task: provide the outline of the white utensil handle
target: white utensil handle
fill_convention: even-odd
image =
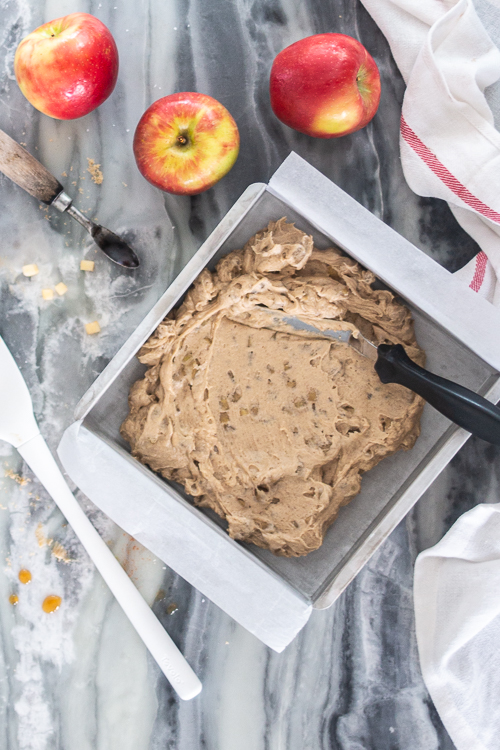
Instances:
[[[54,500],[72,527],[107,584],[171,685],[182,699],[188,700],[196,696],[203,689],[200,681],[111,551],[82,510],[68,486],[41,433],[17,449]]]

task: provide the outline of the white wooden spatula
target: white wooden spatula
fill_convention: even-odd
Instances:
[[[54,500],[72,527],[102,576],[162,671],[180,697],[186,701],[194,697],[202,690],[201,683],[111,551],[95,529],[81,508],[70,490],[35,421],[30,394],[22,376],[8,348],[0,336],[0,439],[8,442],[16,448]]]

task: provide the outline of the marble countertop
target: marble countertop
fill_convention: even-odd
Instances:
[[[79,208],[132,239],[143,260],[139,273],[123,273],[99,254],[76,223],[40,205],[0,175],[0,332],[21,366],[32,393],[41,429],[53,450],[71,420],[75,404],[173,278],[250,182],[265,182],[293,149],[391,226],[450,270],[458,269],[478,251],[474,242],[460,229],[444,202],[416,197],[406,185],[400,166],[398,139],[400,110],[404,86],[384,38],[357,0],[199,0],[83,2],[68,0],[6,0],[0,7],[0,127],[32,151],[63,183]],[[327,611],[315,611],[303,631],[282,654],[273,653],[98,512],[80,492],[79,500],[203,681],[203,693],[190,703],[179,701],[140,641],[57,509],[12,448],[0,442],[0,747],[10,750],[406,750],[451,750],[453,746],[422,683],[416,650],[412,598],[413,561],[418,552],[436,542],[460,514],[480,501],[494,501],[499,479],[499,450],[472,438],[335,604]],[[283,127],[270,110],[267,83],[272,59],[283,47],[307,35],[328,31],[344,32],[362,41],[376,59],[382,75],[382,100],[376,117],[364,130],[337,140],[314,140]],[[239,158],[231,173],[210,191],[192,198],[162,194],[140,176],[131,153],[134,129],[145,108],[162,95],[187,90],[206,92],[225,104],[238,122],[242,144]],[[13,55],[20,40],[41,23],[77,10],[94,14],[110,27],[120,51],[120,74],[115,92],[97,111],[77,121],[59,122],[40,114],[23,98],[13,75]],[[43,302],[40,289],[64,281],[67,295]],[[40,606],[49,593],[62,597],[61,607],[50,616]],[[31,281],[20,274],[22,265],[37,262],[41,273]],[[93,338],[85,334],[84,323],[98,319],[103,333]],[[90,158],[100,165],[104,181],[97,185],[88,170]],[[83,257],[96,261],[94,273],[81,273],[78,265]],[[21,568],[31,570],[32,582],[24,586],[17,578]],[[17,593],[17,607],[8,601]]]

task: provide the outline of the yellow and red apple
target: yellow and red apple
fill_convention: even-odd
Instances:
[[[118,73],[118,51],[113,37],[107,27],[94,16],[84,13],[73,13],[40,26],[21,41],[16,51],[14,64],[15,76],[23,94],[36,109],[56,119],[67,120],[78,118],[90,113],[107,99],[114,89]]]
[[[209,189],[231,169],[239,153],[239,133],[237,125],[228,110],[219,102],[210,96],[194,92],[184,92],[163,97],[152,104],[143,115],[136,129],[133,145],[134,154],[140,172],[153,185],[167,192],[182,195],[194,195]]]
[[[379,72],[376,63],[363,45],[355,39],[346,35],[334,33],[325,33],[307,37],[285,48],[274,58],[270,78],[270,95],[272,108],[277,117],[285,124],[298,131],[314,137],[333,138],[351,133],[365,126],[374,116],[378,107],[381,89]]]

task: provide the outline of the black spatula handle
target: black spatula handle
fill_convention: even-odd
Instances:
[[[414,391],[445,416],[458,425],[475,435],[493,444],[500,445],[500,409],[490,402],[467,388],[429,372],[415,363],[409,358],[401,345],[378,345],[378,358],[375,364],[375,369],[382,383],[397,383]]]

